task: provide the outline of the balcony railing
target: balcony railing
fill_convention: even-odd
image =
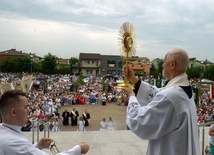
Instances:
[[[208,138],[208,135],[205,135],[205,126],[211,126],[209,125],[214,124],[214,121],[206,123],[202,123],[198,125],[198,130],[199,140],[201,137],[202,142],[201,140],[201,147],[202,155],[206,154],[205,153],[204,150],[205,146],[205,142],[204,141],[207,136]],[[202,138],[200,134],[201,133],[200,129],[201,130],[202,127]]]

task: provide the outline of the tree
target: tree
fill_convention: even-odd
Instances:
[[[15,65],[15,61],[13,60],[11,59],[13,58],[7,58],[5,59],[1,62],[0,67],[1,72],[12,72],[11,68],[12,69],[14,69]]]
[[[135,72],[135,76],[142,76],[144,75],[140,72]]]
[[[214,65],[209,65],[208,67],[208,64],[205,68],[205,75],[206,73],[205,78],[211,79],[209,80],[214,80]]]
[[[47,53],[49,54],[44,56],[44,60],[42,62],[42,68],[43,72],[47,74],[51,74],[55,73],[56,67],[56,62],[58,58],[56,58],[58,57],[53,55],[49,53]]]
[[[158,74],[156,69],[155,68],[153,64],[151,64],[150,71],[150,75],[152,75],[156,78],[158,78]]]
[[[30,74],[31,70],[31,64],[32,66],[31,61],[29,57],[24,57],[22,58],[17,58],[17,62],[16,60],[17,64],[17,71],[20,72],[29,72]]]
[[[78,59],[74,57],[71,57],[70,60],[70,69],[72,74],[73,72],[73,66],[77,64],[78,63]]]
[[[30,72],[31,68],[31,61],[29,57],[20,57],[16,58],[7,58],[2,61],[0,65],[0,70],[3,72]]]
[[[198,67],[194,67],[188,68],[186,72],[189,78],[200,78],[201,71],[201,67],[200,66]]]
[[[163,61],[161,60],[160,62],[159,60],[158,67],[156,75],[160,77],[160,79],[162,79],[162,75],[163,67]]]
[[[75,92],[79,89],[78,88],[84,84],[83,77],[81,73],[79,76],[78,74],[77,81],[76,80],[73,84],[73,88]]]

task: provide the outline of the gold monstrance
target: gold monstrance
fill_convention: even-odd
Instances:
[[[134,28],[132,24],[128,22],[125,22],[120,28],[118,35],[119,35],[118,40],[118,44],[120,48],[119,47],[120,53],[120,55],[124,63],[126,68],[125,67],[126,74],[128,71],[128,58],[134,56],[136,52],[136,46],[135,35]],[[124,79],[124,83],[120,84],[117,85],[117,88],[125,89],[128,85],[128,81],[126,77]]]

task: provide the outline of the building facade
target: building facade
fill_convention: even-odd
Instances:
[[[25,53],[21,51],[17,51],[16,49],[12,49],[8,50],[2,51],[0,53],[0,61],[1,63],[4,59],[9,58],[13,58],[24,57],[28,57],[33,61],[31,62],[38,63],[39,63],[42,58],[42,57],[37,56],[35,53]]]
[[[121,75],[122,73],[122,69],[124,65],[122,58],[118,55],[102,55],[98,53],[80,53],[79,56],[79,62],[74,67],[73,65],[73,70],[72,72],[76,74],[81,74],[84,76],[89,76],[91,75],[96,76],[101,75],[99,76],[111,75],[115,76],[117,75]],[[133,68],[135,72],[138,72],[142,74],[150,74],[150,63],[148,58],[144,57],[136,57],[138,56],[130,58],[128,64]],[[26,53],[21,52],[23,51],[16,51],[16,49],[10,49],[12,50],[8,50],[0,52],[0,62],[9,57],[30,57],[32,61],[36,63],[40,62],[43,58],[41,57],[36,56],[36,54]],[[70,66],[70,59],[66,59],[58,58],[57,61],[57,68],[60,69],[65,68],[69,68]]]
[[[135,56],[130,58],[129,58],[128,62],[129,66],[131,66],[133,68],[134,72],[137,72],[144,75],[147,74],[145,75],[150,75],[150,60],[146,57],[141,57]]]
[[[121,75],[122,73],[122,69],[123,65],[121,57],[116,55],[101,55],[101,68],[100,66],[101,71],[101,75]]]
[[[80,73],[84,76],[96,75],[100,75],[101,58],[101,55],[96,53],[80,53],[79,56],[79,63]]]

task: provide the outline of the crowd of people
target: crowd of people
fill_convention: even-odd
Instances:
[[[78,119],[79,113],[75,108],[71,111],[66,110],[61,114],[58,113],[58,109],[62,106],[66,105],[85,104],[97,104],[104,105],[111,102],[116,102],[117,105],[127,105],[128,101],[128,97],[124,91],[116,88],[117,84],[115,79],[104,79],[104,83],[100,77],[90,76],[89,80],[74,91],[74,84],[77,79],[77,75],[70,76],[70,80],[63,81],[63,75],[54,75],[34,74],[34,84],[32,88],[28,93],[28,97],[30,105],[30,109],[29,118],[34,118],[36,117],[40,120],[45,120],[49,115],[53,116],[53,118],[49,119],[50,123],[50,131],[60,131],[59,126],[60,120],[64,126],[71,124],[73,126],[78,124]],[[209,95],[209,91],[204,90],[199,97],[199,101],[197,105],[197,115],[198,123],[213,121],[214,119],[214,113],[213,100],[210,99]],[[1,83],[11,82],[15,84],[18,77],[22,76],[18,74],[2,73],[1,76]],[[85,113],[80,114],[86,126],[90,125],[89,124],[90,114],[88,113],[86,108]],[[148,76],[138,77],[151,84],[154,84],[155,79]],[[23,130],[29,131],[32,126],[32,122],[28,122],[23,128]],[[190,79],[189,81],[194,87],[199,80],[196,79]],[[46,79],[46,84],[44,84],[44,79]],[[69,118],[71,118],[71,122],[69,124]],[[38,127],[35,123],[34,128]],[[103,83],[107,84],[109,85],[103,85]]]
[[[75,91],[74,84],[77,78],[76,75],[70,76],[70,80],[65,81],[62,75],[53,75],[33,74],[34,84],[27,94],[29,102],[29,113],[28,115],[29,119],[28,123],[21,129],[24,131],[36,130],[39,126],[40,131],[44,129],[43,125],[34,120],[36,119],[40,121],[40,122],[44,121],[49,123],[49,130],[55,132],[60,131],[59,124],[61,123],[65,126],[69,125],[74,126],[89,126],[90,115],[86,108],[83,113],[79,114],[77,110],[73,106],[72,109],[73,110],[67,109],[60,114],[58,109],[65,105],[88,104],[94,104],[105,105],[112,102],[115,102],[119,105],[126,105],[128,100],[127,95],[121,90],[115,89],[116,83],[115,79],[103,79],[103,82],[100,77],[90,76],[89,81],[79,86]],[[5,74],[1,73],[1,83],[11,82],[15,85],[18,77],[21,76],[13,74],[12,79],[10,74]],[[84,127],[79,127],[78,131],[82,130]],[[46,84],[44,84],[44,79],[46,79]]]

